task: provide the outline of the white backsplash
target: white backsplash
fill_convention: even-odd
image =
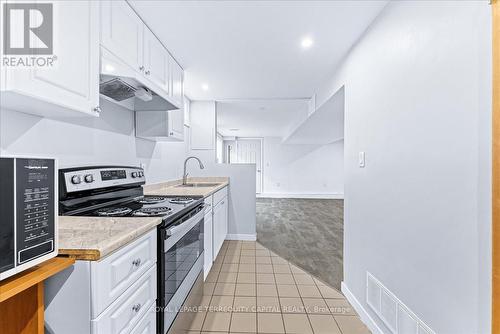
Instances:
[[[148,184],[181,177],[183,161],[186,155],[186,146],[185,142],[158,143],[141,139],[135,137],[134,128],[134,113],[120,106],[101,99],[102,112],[100,118],[70,118],[54,120],[21,113],[9,110],[0,110],[0,155],[48,156],[58,158],[60,167],[67,167],[87,165],[132,165],[137,166],[141,163],[145,164]]]

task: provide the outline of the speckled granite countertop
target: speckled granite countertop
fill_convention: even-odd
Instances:
[[[180,180],[165,182],[144,186],[144,193],[148,195],[171,196],[200,196],[207,197],[221,189],[229,185],[229,177],[188,177],[188,183],[218,183],[218,185],[211,187],[176,187],[182,183],[182,180]]]
[[[59,255],[68,255],[78,260],[86,260],[97,261],[129,243],[154,228],[162,222],[162,218],[152,218],[124,217],[118,218],[59,216]]]

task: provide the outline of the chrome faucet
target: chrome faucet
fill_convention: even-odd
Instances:
[[[190,156],[185,159],[184,165],[183,182],[182,184],[185,185],[187,184],[187,179],[188,173],[186,172],[187,162],[191,159],[196,159],[199,163],[199,165],[200,169],[204,169],[204,166],[200,159],[194,156]]]

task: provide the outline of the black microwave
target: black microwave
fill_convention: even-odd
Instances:
[[[57,163],[56,159],[17,157],[0,157],[0,281],[15,274],[56,256],[58,251],[57,232]]]

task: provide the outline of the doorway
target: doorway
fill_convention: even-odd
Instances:
[[[256,164],[256,194],[262,193],[263,185],[263,176],[262,163],[263,159],[262,155],[263,151],[263,138],[256,138],[234,137],[234,138],[223,140],[221,146],[224,153],[222,159],[224,163],[233,164]]]
[[[237,138],[236,143],[236,159],[235,163],[241,163],[256,164],[256,193],[259,194],[262,192],[262,138]]]

